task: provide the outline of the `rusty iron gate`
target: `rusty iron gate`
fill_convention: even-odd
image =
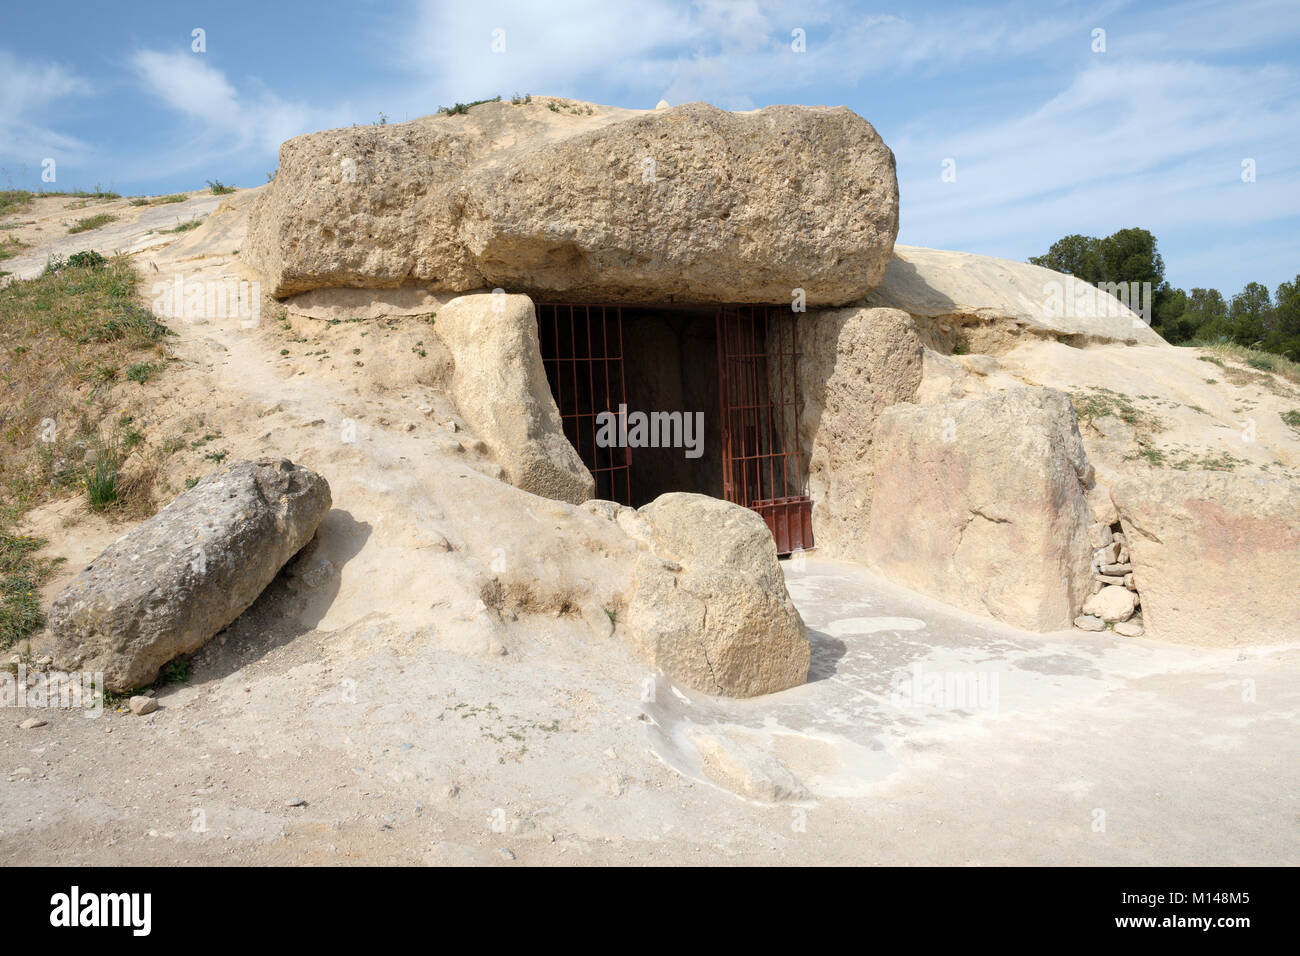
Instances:
[[[626,403],[621,309],[616,306],[539,303],[537,309],[539,344],[553,398],[560,413],[565,435],[596,480],[595,497],[631,505],[630,473],[631,455],[628,447],[598,447],[596,416]]]
[[[811,507],[798,452],[797,330],[792,317],[783,308],[760,306],[724,306],[716,312],[717,358],[724,498],[758,512],[771,530],[780,556],[813,546]],[[536,307],[541,356],[566,437],[596,480],[595,496],[631,505],[631,450],[627,447],[600,447],[597,443],[597,415],[627,405],[621,307],[572,303],[538,303]]]
[[[723,466],[723,497],[760,513],[773,534],[779,555],[813,547],[810,500],[799,461],[797,363],[798,356],[796,323],[786,310],[763,306],[724,306],[717,311],[717,343]]]

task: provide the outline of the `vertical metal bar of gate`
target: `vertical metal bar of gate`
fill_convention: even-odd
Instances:
[[[621,307],[565,303],[537,303],[536,310],[539,343],[550,389],[561,418],[564,434],[596,481],[596,496],[631,504],[630,474],[632,458],[628,447],[601,447],[597,442],[597,416],[603,412],[617,413],[617,403],[626,403],[626,390]],[[595,372],[599,363],[604,379],[603,395]],[[617,349],[610,347],[616,339]],[[567,323],[567,339],[563,331]]]
[[[798,443],[797,330],[795,321],[766,306],[723,306],[716,312],[724,498],[759,512],[772,532],[780,555],[812,547],[811,500],[804,486]]]

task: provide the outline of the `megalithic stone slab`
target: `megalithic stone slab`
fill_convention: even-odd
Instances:
[[[238,461],[200,481],[152,517],[123,535],[93,561],[56,599],[49,614],[49,628],[56,641],[55,664],[61,670],[103,672],[105,688],[118,693],[153,682],[163,664],[182,654],[195,651],[248,608],[295,553],[308,543],[331,506],[330,488],[323,477],[284,459]]]
[[[875,288],[885,276],[898,226],[898,192],[893,154],[869,122],[844,107],[773,106],[750,112],[728,112],[700,102],[656,111],[633,111],[534,96],[530,104],[484,103],[461,115],[425,117],[398,124],[330,130],[297,137],[282,144],[277,175],[252,206],[244,259],[264,274],[270,293],[280,297],[325,287],[391,288],[408,285],[453,292],[495,288],[585,301],[792,302],[800,288],[808,306],[848,304]]]

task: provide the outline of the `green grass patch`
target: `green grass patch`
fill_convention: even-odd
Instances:
[[[1152,467],[1163,467],[1166,463],[1166,454],[1160,449],[1148,446],[1140,449],[1135,455],[1125,456],[1125,460],[1130,460],[1141,459],[1147,461]]]
[[[1214,455],[1206,454],[1199,458],[1189,457],[1173,462],[1170,467],[1176,470],[1185,470],[1193,469],[1217,471],[1234,471],[1238,466],[1250,464],[1247,460],[1225,452]]]
[[[0,292],[0,325],[6,339],[13,339],[14,346],[47,335],[57,340],[78,344],[115,342],[134,348],[150,347],[170,332],[138,300],[139,277],[123,256],[110,260],[95,252],[81,252],[66,258],[56,257],[49,262],[41,276],[31,280],[14,282]]]
[[[149,206],[184,202],[188,197],[183,194],[171,194],[162,196],[148,196],[133,198],[130,202],[132,206]]]
[[[116,221],[117,217],[106,213],[102,213],[78,220],[73,226],[69,227],[68,231],[68,235],[81,233],[99,228],[111,222]]]
[[[1280,413],[1281,418],[1285,424],[1300,432],[1300,410],[1291,410],[1289,411]]]
[[[97,509],[124,503],[131,512],[150,513],[150,469],[147,460],[132,461],[129,478],[122,478],[121,465],[143,441],[143,433],[115,419],[122,406],[113,395],[123,378],[143,384],[154,366],[154,356],[165,355],[163,339],[169,332],[141,303],[138,275],[124,256],[110,259],[92,251],[52,259],[39,277],[13,282],[0,290],[0,421],[0,507],[14,516],[52,497],[81,490]],[[108,456],[95,451],[107,445]]]
[[[84,483],[88,502],[93,511],[104,511],[118,504],[122,498],[120,484],[121,478],[122,453],[116,442],[111,440],[100,445],[96,450],[94,463],[85,476]]]
[[[211,181],[205,181],[213,195],[223,195],[232,193],[238,190],[236,186],[224,184],[219,180]]]
[[[38,559],[33,555],[46,544],[44,539],[15,534],[9,526],[0,527],[0,650],[7,650],[41,628],[46,621],[41,607],[40,588],[58,562]]]
[[[37,194],[26,190],[2,190],[0,194],[0,217],[16,214],[27,209]]]
[[[123,198],[119,193],[102,189],[97,185],[94,190],[48,191],[33,194],[37,197],[65,197],[91,199],[110,201]]]
[[[127,380],[143,385],[147,383],[158,371],[159,366],[151,362],[134,363],[126,368],[125,375]]]
[[[0,241],[0,261],[12,258],[25,249],[28,248],[28,244],[20,241],[15,236],[9,236]]]
[[[198,227],[203,222],[200,217],[195,219],[180,223],[176,226],[171,228],[157,230],[160,234],[183,233]]]
[[[190,659],[186,657],[179,657],[163,665],[154,686],[161,686],[176,683],[188,683],[192,676],[192,665]]]
[[[35,199],[46,197],[60,197],[86,199],[113,200],[122,198],[118,193],[101,189],[97,186],[93,191],[82,190],[37,192],[28,190],[0,190],[0,217],[17,214],[25,211]]]
[[[1136,429],[1152,432],[1159,430],[1163,427],[1159,419],[1137,407],[1130,397],[1106,388],[1096,387],[1069,393],[1078,419],[1082,422],[1087,422],[1112,414]]]

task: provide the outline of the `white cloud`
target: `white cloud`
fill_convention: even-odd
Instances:
[[[462,100],[519,92],[577,95],[590,85],[645,98],[647,107],[662,94],[674,103],[700,99],[735,109],[779,93],[786,102],[792,91],[827,82],[840,86],[883,73],[950,70],[978,59],[1000,59],[1040,51],[1073,32],[1084,46],[1095,17],[1117,5],[1111,0],[1078,15],[1026,18],[1020,5],[915,18],[863,14],[846,2],[793,3],[788,0],[699,0],[689,5],[662,0],[642,0],[633,7],[596,0],[541,4],[528,0],[466,4],[429,2],[418,3],[408,32],[399,40],[405,62],[426,77],[435,95]],[[795,27],[806,31],[807,51],[798,55],[790,48]],[[493,30],[504,30],[504,52],[492,52]]]
[[[409,31],[399,40],[406,65],[430,80],[430,85],[449,101],[520,92],[574,95],[585,81],[598,81],[609,86],[667,89],[672,80],[672,69],[681,48],[701,41],[704,29],[691,11],[662,0],[646,0],[632,9],[603,0],[577,0],[560,6],[521,0],[503,3],[420,3]],[[503,52],[492,52],[494,39],[505,46]],[[412,113],[433,111],[430,106],[417,107]]]
[[[1188,0],[1168,7],[1133,11],[1133,22],[1108,33],[1108,46],[1117,53],[1162,58],[1185,54],[1201,56],[1232,53],[1269,46],[1285,45],[1300,37],[1300,11],[1293,0],[1238,0],[1230,5],[1217,0]]]
[[[59,163],[75,164],[86,156],[91,147],[81,140],[43,125],[49,107],[58,101],[74,96],[89,96],[93,94],[92,85],[75,73],[57,64],[24,62],[5,51],[0,51],[0,163],[39,173],[42,161],[49,156]]]
[[[995,123],[948,131],[932,118],[920,118],[891,143],[899,158],[903,242],[988,251],[990,245],[1028,239],[1044,245],[1068,231],[1102,234],[1130,225],[1146,226],[1158,235],[1167,230],[1269,221],[1300,215],[1300,163],[1294,155],[1294,131],[1300,128],[1300,86],[1293,71],[1277,67],[1223,67],[1197,63],[1107,60],[1078,73],[1061,93],[1041,106]],[[1255,158],[1259,172],[1257,182],[1245,185],[1240,177],[1243,158]],[[956,159],[957,181],[942,183],[939,170],[944,157]]]
[[[149,90],[175,109],[201,119],[209,125],[229,130],[245,126],[246,116],[235,90],[222,72],[208,65],[202,55],[185,52],[162,53],[143,49],[134,54],[131,61],[134,68]]]
[[[241,94],[223,72],[206,61],[206,54],[141,50],[131,56],[130,65],[145,88],[169,107],[189,117],[193,124],[189,140],[152,160],[155,175],[190,169],[233,155],[255,151],[274,156],[283,141],[295,135],[344,124],[348,108],[319,109],[284,100],[265,90],[255,95]]]
[[[1006,67],[1057,61],[1070,43],[1080,56],[1088,56],[1094,27],[1106,28],[1110,59],[1172,60],[1182,56],[1207,56],[1287,43],[1300,35],[1300,20],[1293,0],[1247,0],[1227,8],[1217,0],[1194,0],[1146,9],[1123,0],[1057,4],[1049,8],[1024,0],[917,15],[871,12],[851,0],[693,0],[641,0],[632,7],[601,0],[483,0],[470,4],[416,0],[401,35],[392,39],[402,62],[429,82],[417,97],[433,92],[448,101],[519,92],[577,95],[590,86],[650,99],[671,90],[673,102],[702,98],[718,104],[757,101],[823,84],[842,89],[871,78],[961,74],[989,63],[989,73],[971,80],[991,86],[1006,77]],[[807,31],[807,53],[795,56],[789,48],[794,27]],[[493,30],[504,30],[505,51],[493,53]],[[432,108],[423,100],[412,104],[414,115]]]

